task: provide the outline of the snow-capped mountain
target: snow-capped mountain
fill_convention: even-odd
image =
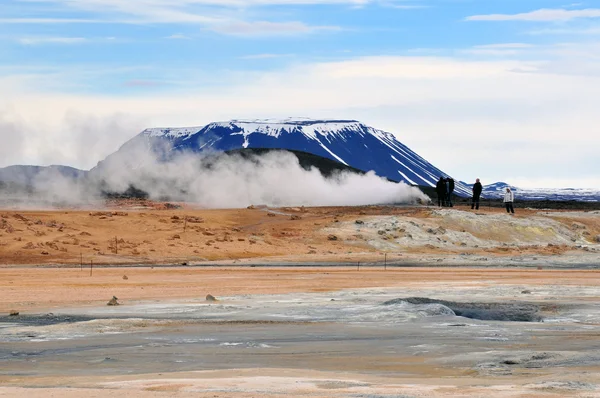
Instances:
[[[570,188],[543,188],[525,189],[513,186],[504,182],[499,182],[484,186],[482,195],[487,198],[494,199],[502,198],[508,186],[515,194],[516,200],[535,200],[566,201],[573,200],[591,202],[600,201],[600,190],[596,189]]]
[[[211,123],[203,127],[169,128],[152,128],[144,131],[128,142],[99,166],[109,161],[112,156],[127,156],[128,149],[142,144],[149,150],[156,152],[162,157],[170,155],[164,152],[165,144],[169,145],[169,151],[189,151],[193,152],[224,151],[245,148],[276,148],[302,151],[331,159],[363,171],[374,171],[377,175],[396,181],[404,181],[409,184],[434,187],[439,177],[448,175],[424,159],[399,141],[393,134],[367,126],[355,120],[331,120],[286,119],[282,120],[239,120]],[[456,180],[456,194],[470,196],[470,189]]]

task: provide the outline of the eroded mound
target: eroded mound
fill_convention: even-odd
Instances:
[[[540,322],[544,320],[539,313],[540,309],[537,305],[526,303],[517,302],[507,303],[486,303],[464,302],[456,302],[426,298],[416,297],[400,298],[384,302],[384,305],[390,305],[406,303],[415,305],[432,304],[438,304],[447,307],[454,312],[456,316],[460,316],[472,319],[502,321],[525,322]]]

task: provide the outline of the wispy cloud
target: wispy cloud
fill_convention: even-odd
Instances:
[[[164,37],[165,39],[178,40],[188,40],[192,38],[188,36],[183,34],[174,34]]]
[[[80,44],[85,43],[88,39],[81,37],[23,37],[17,39],[17,42],[23,45],[30,45],[57,44],[63,44],[67,45],[72,44]]]
[[[242,10],[246,8],[273,5],[300,5],[321,4],[362,5],[370,3],[374,0],[253,0],[247,1],[227,0],[60,0],[27,0],[29,11],[34,10],[37,5],[43,5],[46,15],[65,15],[65,9],[77,13],[75,17],[31,17],[26,13],[8,18],[0,18],[0,23],[13,24],[180,24],[199,25],[208,30],[223,34],[241,36],[291,35],[340,30],[338,26],[314,26],[301,21],[273,21],[256,18],[250,20],[239,17],[246,14]],[[183,39],[188,38],[180,33],[167,37],[171,39]]]
[[[239,36],[261,36],[277,34],[285,34],[289,35],[314,33],[320,31],[340,31],[341,27],[331,26],[313,26],[305,24],[301,22],[275,22],[261,21],[253,22],[235,21],[226,23],[213,25],[208,28],[211,30],[223,34]]]
[[[496,14],[478,15],[470,16],[465,19],[468,21],[521,21],[542,22],[565,21],[582,18],[600,18],[600,9],[590,9],[571,10],[563,9],[541,9],[525,13],[511,14]]]
[[[238,57],[241,59],[253,60],[268,59],[284,58],[293,56],[293,54],[280,54],[265,53],[261,54],[254,54]]]
[[[527,34],[534,35],[600,35],[600,26],[595,27],[581,28],[568,28],[540,29],[528,31]]]

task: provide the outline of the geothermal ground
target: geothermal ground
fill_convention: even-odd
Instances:
[[[518,209],[515,217],[495,209],[475,211],[465,208],[442,209],[419,207],[303,208],[223,210],[165,209],[165,205],[146,202],[116,202],[100,210],[0,211],[0,396],[123,397],[333,397],[370,398],[491,396],[508,397],[600,397],[600,212],[564,212]],[[114,295],[120,305],[106,306]]]

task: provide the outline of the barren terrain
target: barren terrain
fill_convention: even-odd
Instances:
[[[498,209],[403,207],[315,208],[254,208],[233,210],[204,210],[147,202],[118,201],[98,210],[0,211],[0,375],[0,396],[14,397],[72,396],[77,397],[341,397],[364,398],[489,396],[510,397],[600,396],[600,311],[600,212],[519,210],[513,217]],[[120,305],[106,306],[113,296]]]
[[[567,212],[518,209],[515,216],[508,215],[500,209],[483,209],[475,212],[467,208],[440,209],[421,207],[398,207],[386,206],[322,208],[257,208],[225,210],[202,210],[191,208],[165,209],[164,204],[120,201],[109,204],[105,210],[0,211],[0,265],[26,265],[135,264],[188,265],[221,262],[232,264],[236,262],[345,263],[386,261],[403,263],[418,260],[437,261],[440,255],[449,260],[455,257],[462,263],[493,260],[498,257],[529,257],[571,254],[580,257],[580,262],[586,262],[590,254],[596,254],[600,241],[600,212]]]

